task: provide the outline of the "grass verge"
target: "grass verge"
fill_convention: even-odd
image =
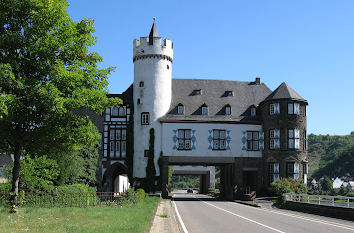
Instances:
[[[152,220],[157,205],[160,201],[160,198],[154,197],[147,197],[145,200],[133,206],[123,207],[105,207],[71,208],[19,208],[17,214],[10,214],[7,209],[0,207],[0,232],[86,232],[128,232],[126,233],[144,232],[149,224]]]

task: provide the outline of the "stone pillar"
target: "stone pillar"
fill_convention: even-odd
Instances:
[[[205,193],[207,194],[209,190],[210,186],[210,170],[207,174],[206,176],[205,174]]]

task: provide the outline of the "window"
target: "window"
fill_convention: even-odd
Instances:
[[[197,89],[193,91],[194,95],[201,95],[202,93],[201,89]]]
[[[269,185],[273,182],[279,180],[279,171],[280,171],[279,167],[279,163],[272,162],[271,161],[268,165]]]
[[[251,110],[251,115],[252,117],[256,116],[256,108],[252,107]]]
[[[207,109],[208,111],[207,106],[202,106],[202,107],[201,111],[202,115],[207,115],[208,113]]]
[[[225,96],[233,96],[233,91],[226,91],[225,94]]]
[[[247,131],[247,150],[250,151],[258,151],[259,149],[259,131]]]
[[[137,99],[137,104],[140,105],[141,103],[140,98]]]
[[[118,116],[118,108],[117,107],[113,107],[112,110],[112,116]]]
[[[288,162],[286,163],[287,169],[287,177],[289,178],[298,179],[299,177],[299,164],[295,162]]]
[[[119,116],[125,116],[126,114],[125,110],[123,106],[122,105],[119,109]]]
[[[307,140],[308,142],[307,138],[307,134],[306,130],[304,130],[303,137],[303,150],[307,150]]]
[[[178,132],[178,150],[191,150],[191,130],[189,129],[179,129]]]
[[[288,103],[288,114],[291,115],[299,115],[299,103]]]
[[[169,69],[169,65],[167,65],[167,69]]]
[[[280,130],[278,129],[270,129],[269,132],[269,149],[280,149]]]
[[[149,125],[150,123],[150,119],[149,114],[148,112],[145,112],[141,113],[141,125]]]
[[[144,157],[149,157],[149,150],[144,150]]]
[[[225,150],[226,148],[226,130],[220,130],[214,129],[213,132],[213,150]]]
[[[109,133],[109,141],[110,139],[109,146],[109,154],[110,158],[125,158],[126,154],[126,129],[122,128],[110,128]]]
[[[177,114],[179,115],[183,115],[184,113],[184,106],[181,104],[180,103],[177,107]]]
[[[280,110],[279,103],[271,103],[269,106],[269,114],[272,115],[279,114],[280,112]]]
[[[139,87],[144,87],[144,82],[142,80],[139,84]]]
[[[231,115],[231,108],[228,104],[225,108],[225,115]]]
[[[300,134],[298,129],[288,129],[288,149],[299,149],[300,135],[298,134]]]

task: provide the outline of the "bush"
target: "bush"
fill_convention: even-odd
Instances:
[[[38,193],[43,192],[41,193],[46,193],[51,192],[54,188],[54,183],[59,174],[59,170],[58,165],[56,161],[45,156],[41,156],[32,158],[30,156],[26,156],[24,160],[21,161],[20,182],[20,189],[28,191]]]
[[[138,196],[140,201],[145,199],[145,191],[144,190],[140,188],[140,190],[139,188],[136,192]]]
[[[281,196],[285,193],[291,193],[291,192],[299,194],[300,193],[307,193],[308,190],[306,185],[300,180],[295,180],[291,178],[283,178],[271,184],[272,190],[276,195]]]
[[[140,201],[140,199],[138,195],[134,190],[133,188],[130,188],[123,193],[119,195],[116,199],[117,205],[122,206],[124,206],[136,204]]]
[[[7,206],[9,203],[11,187],[11,183],[0,183],[0,206]]]

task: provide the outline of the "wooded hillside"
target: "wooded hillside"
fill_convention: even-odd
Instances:
[[[309,164],[309,177],[316,177],[327,176],[329,177],[354,175],[354,132],[351,132],[351,134],[342,136],[318,135],[310,134],[308,137],[308,144],[309,152],[308,156]]]

